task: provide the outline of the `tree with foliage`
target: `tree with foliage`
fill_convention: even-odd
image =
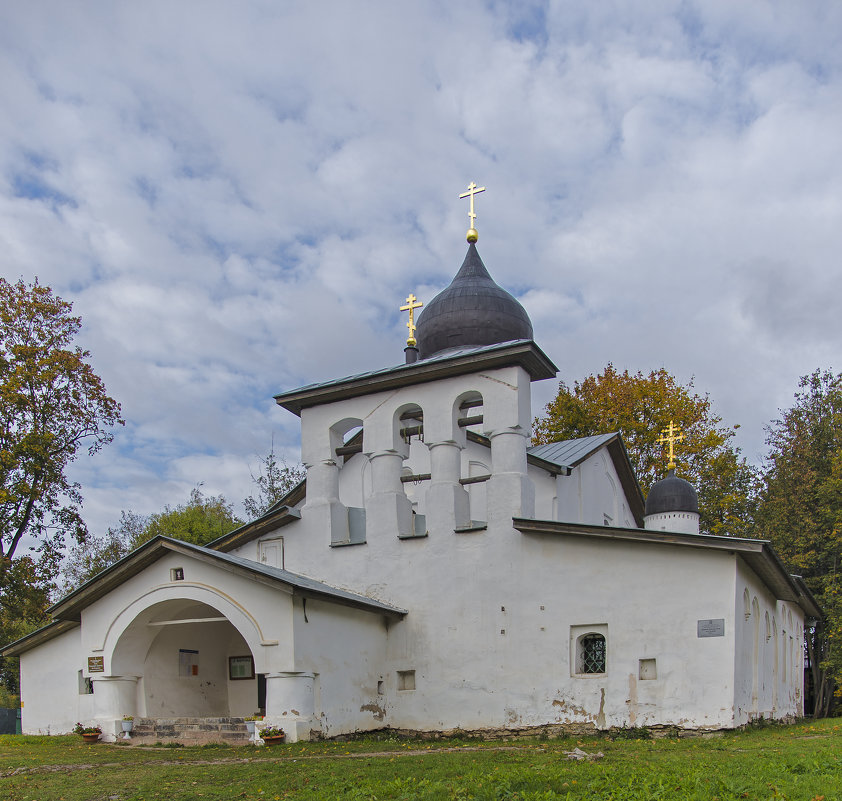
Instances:
[[[119,403],[107,395],[104,385],[87,361],[91,353],[72,344],[81,326],[81,319],[71,315],[72,304],[54,295],[51,289],[35,282],[29,286],[21,280],[12,285],[0,277],[0,565],[8,567],[25,535],[38,539],[49,548],[60,550],[67,535],[81,542],[87,533],[80,513],[81,487],[67,478],[66,470],[84,444],[91,455],[113,439],[109,429],[122,422]]]
[[[140,535],[132,540],[131,545],[132,550],[158,535],[169,537],[198,545],[204,545],[238,527],[244,522],[235,515],[232,505],[222,495],[206,497],[198,488],[194,488],[187,503],[172,508],[167,505],[163,511],[150,516],[148,523]]]
[[[54,578],[57,573],[59,556],[54,549],[49,549],[38,558],[29,554],[21,556],[7,562],[0,587],[0,643],[12,642],[49,622],[45,611],[49,607],[51,594],[55,587]],[[6,689],[0,695],[19,694],[19,670],[17,657],[0,657],[0,687]]]
[[[257,487],[257,494],[249,496],[243,503],[247,516],[251,519],[255,519],[265,514],[276,503],[280,500],[305,477],[306,471],[301,464],[289,466],[285,460],[278,461],[274,451],[274,442],[267,456],[261,459],[258,475],[251,474],[252,479]]]
[[[89,535],[84,544],[74,546],[65,557],[62,567],[62,581],[59,594],[64,595],[80,587],[103,570],[115,563],[128,554],[132,548],[132,542],[140,540],[149,522],[150,517],[123,510],[117,526],[108,528],[103,536]]]
[[[751,521],[752,499],[756,480],[752,469],[732,444],[737,426],[727,427],[713,410],[709,396],[696,393],[692,380],[684,386],[663,368],[648,374],[619,372],[610,362],[601,374],[589,376],[570,387],[561,381],[557,397],[547,405],[544,417],[535,421],[534,444],[615,432],[621,433],[644,494],[667,472],[668,453],[658,439],[672,420],[682,429],[685,437],[680,446],[676,474],[692,483],[700,497],[700,529],[705,533],[739,536],[746,534]]]
[[[222,496],[206,496],[197,488],[193,488],[187,502],[174,507],[166,506],[163,511],[146,516],[130,511],[122,511],[119,523],[100,537],[89,537],[84,544],[74,547],[65,558],[62,571],[62,592],[67,593],[77,588],[114,563],[156,536],[161,535],[202,546],[244,524],[234,513],[233,506]]]
[[[21,280],[13,284],[0,277],[0,641],[8,643],[44,624],[59,560],[67,536],[81,543],[87,534],[80,510],[82,498],[80,485],[67,479],[66,471],[84,445],[90,455],[112,440],[111,427],[122,422],[119,404],[107,394],[103,383],[88,362],[91,353],[72,344],[81,327],[81,319],[71,314],[72,306],[36,280],[30,285]],[[0,658],[0,679],[7,692],[17,692],[17,659]],[[17,555],[25,542],[35,555]]]
[[[769,451],[764,468],[756,518],[758,535],[770,540],[789,568],[803,577],[825,612],[826,618],[809,631],[806,642],[815,696],[815,712],[818,717],[830,713],[835,689],[837,697],[842,697],[842,374],[836,375],[829,371],[818,370],[801,378],[793,406],[767,428]]]

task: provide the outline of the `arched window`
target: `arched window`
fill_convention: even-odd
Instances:
[[[605,637],[601,634],[591,632],[580,637],[578,641],[577,656],[577,672],[583,674],[602,674],[606,672],[606,656],[607,652]]]

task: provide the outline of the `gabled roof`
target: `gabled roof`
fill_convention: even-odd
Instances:
[[[405,617],[407,611],[359,594],[344,590],[304,576],[208,548],[162,536],[158,536],[138,548],[59,601],[47,610],[55,619],[50,624],[0,649],[0,656],[16,656],[78,625],[81,619],[82,609],[105,595],[168,553],[179,553],[269,586],[282,587],[294,597],[314,598],[395,618]]]
[[[639,529],[613,527],[522,518],[513,518],[513,527],[524,534],[541,534],[586,537],[607,541],[621,541],[709,549],[737,553],[779,599],[796,603],[812,618],[820,620],[823,616],[821,608],[800,577],[789,574],[769,542],[765,540]]]
[[[66,620],[57,620],[50,623],[0,648],[0,656],[9,657],[17,656],[50,640],[69,630],[76,628],[80,625],[78,621]]]
[[[532,455],[563,466],[572,467],[576,466],[603,446],[607,444],[620,435],[616,433],[603,434],[559,441],[530,447],[527,452]]]
[[[519,365],[527,371],[533,381],[554,377],[558,369],[532,340],[518,340],[508,342],[449,351],[414,362],[306,386],[276,395],[275,400],[281,406],[299,416],[303,408],[445,378],[504,366]]]
[[[630,510],[637,524],[642,527],[644,523],[644,498],[620,433],[608,433],[604,434],[572,439],[527,448],[527,462],[555,474],[568,474],[577,466],[601,448],[605,447],[609,454],[629,505]],[[487,437],[468,431],[468,439],[490,448],[490,441]]]
[[[629,505],[630,510],[637,524],[642,527],[644,523],[644,510],[645,500],[620,432],[614,432],[605,434],[567,440],[534,447],[528,450],[528,457],[541,458],[559,464],[564,464],[570,468],[576,467],[601,448],[605,447],[611,459]]]
[[[302,501],[307,487],[305,478],[283,499],[274,504],[264,515],[235,529],[208,543],[206,547],[216,551],[227,552],[233,550],[250,541],[265,534],[272,532],[301,518],[301,512],[282,502],[288,498],[294,493],[301,496]]]
[[[106,594],[169,552],[175,552],[245,575],[261,583],[272,585],[282,585],[291,590],[293,595],[302,595],[321,598],[353,607],[399,617],[405,615],[406,611],[358,594],[352,593],[291,572],[201,546],[162,536],[157,536],[114,564],[68,595],[47,610],[54,618],[78,620],[83,608]]]

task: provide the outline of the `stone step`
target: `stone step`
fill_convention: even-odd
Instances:
[[[130,740],[135,744],[152,744],[158,742],[197,745],[215,742],[221,742],[234,745],[246,745],[249,741],[249,734],[243,718],[229,717],[203,718],[186,717],[182,718],[135,718]]]

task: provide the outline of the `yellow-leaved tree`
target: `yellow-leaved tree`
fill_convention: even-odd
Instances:
[[[67,477],[67,469],[81,448],[92,454],[113,438],[109,428],[122,422],[119,404],[106,393],[105,386],[88,362],[90,353],[73,344],[82,320],[71,314],[72,306],[36,280],[31,284],[0,279],[0,608],[0,640],[5,642],[24,634],[41,623],[66,537],[81,541],[87,533],[80,511],[81,487]],[[0,673],[10,692],[15,690],[17,666],[0,659]],[[35,548],[39,560],[18,553],[23,543]]]
[[[534,443],[539,444],[618,431],[622,436],[644,494],[667,473],[668,453],[658,439],[672,421],[681,428],[686,438],[676,448],[677,463],[676,474],[692,483],[699,495],[700,527],[703,533],[750,537],[753,503],[757,479],[755,472],[732,443],[737,426],[728,427],[713,410],[709,395],[696,393],[692,380],[684,386],[663,368],[648,373],[619,371],[610,362],[603,372],[575,382],[572,388],[562,381],[556,398],[547,405],[544,415],[535,420]]]

